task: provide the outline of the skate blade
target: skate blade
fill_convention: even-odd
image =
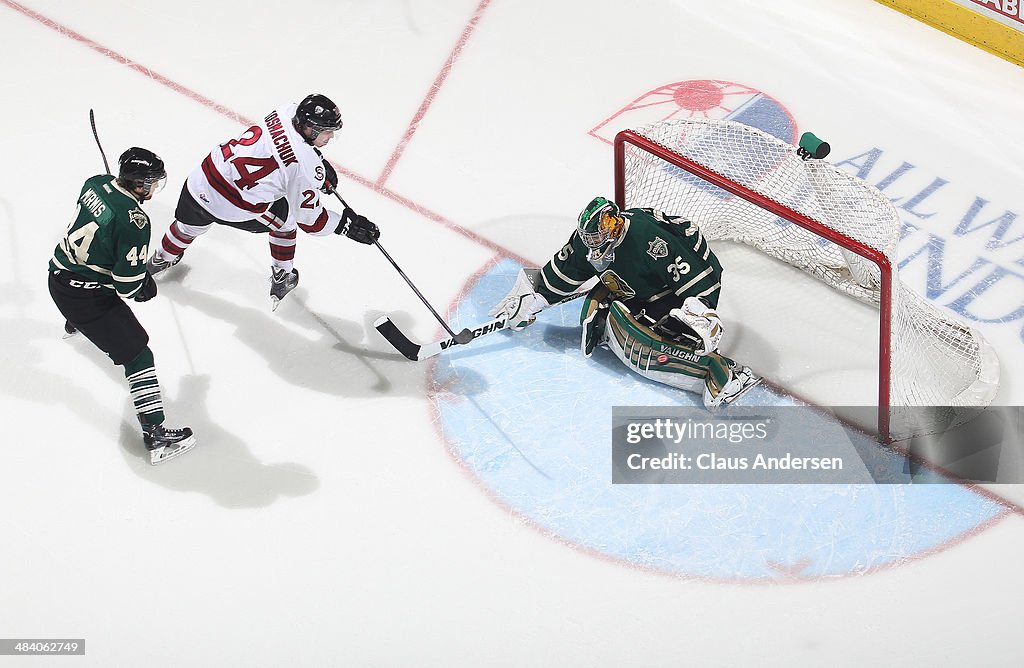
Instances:
[[[74,330],[69,332],[67,330],[62,336],[62,340],[66,340],[74,337],[78,334],[78,330]]]
[[[272,304],[272,313],[274,310],[275,312],[278,307],[281,301],[282,300],[274,296],[271,296]]]
[[[196,446],[197,440],[194,435],[172,445],[164,446],[150,451],[151,459],[151,465],[158,465],[184,454]]]
[[[730,405],[745,395],[750,390],[758,385],[763,381],[762,377],[756,377],[730,398],[723,402],[723,405]]]

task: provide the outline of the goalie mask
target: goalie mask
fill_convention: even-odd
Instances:
[[[602,259],[609,252],[617,246],[622,237],[625,227],[625,221],[616,204],[603,197],[596,197],[586,206],[579,216],[578,229],[581,240],[590,250],[589,259],[593,261]]]

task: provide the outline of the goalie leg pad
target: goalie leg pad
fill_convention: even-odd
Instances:
[[[640,324],[621,302],[613,301],[609,309],[605,335],[608,346],[627,367],[644,377],[666,385],[697,393],[703,392],[708,371],[708,359],[696,354],[693,348],[663,339],[648,328]]]

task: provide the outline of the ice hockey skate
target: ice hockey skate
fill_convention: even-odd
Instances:
[[[63,339],[67,339],[75,336],[78,332],[78,331],[71,322],[66,320],[64,327],[64,333],[62,336]]]
[[[705,386],[704,395],[704,402],[706,407],[712,408],[733,403],[751,389],[762,381],[761,377],[757,375],[748,367],[733,363],[731,367],[732,371],[732,377],[721,389],[716,397],[712,397],[709,390]]]
[[[143,425],[143,439],[146,447],[150,454],[150,464],[156,465],[177,457],[189,451],[198,443],[190,427],[176,428],[166,428],[161,425]]]
[[[165,259],[158,251],[154,251],[146,266],[147,270],[151,276],[155,276],[160,273],[175,265],[182,259],[183,255],[174,256],[169,260]]]
[[[271,286],[270,293],[272,301],[272,310],[276,310],[281,300],[296,287],[299,281],[299,274],[297,270],[293,268],[290,273],[281,268],[272,268]]]

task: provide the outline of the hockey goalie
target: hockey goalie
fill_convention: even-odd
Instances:
[[[510,329],[520,330],[534,322],[540,311],[570,295],[595,275],[600,279],[585,298],[581,314],[582,335],[581,350],[588,358],[597,346],[606,346],[630,369],[651,380],[703,395],[704,405],[711,407],[731,403],[761,380],[757,375],[719,352],[718,347],[725,328],[716,310],[720,295],[722,266],[695,223],[648,208],[619,209],[613,202],[598,196],[579,214],[578,225],[569,240],[542,269],[522,269],[511,292],[489,312],[494,316],[506,318]]]

